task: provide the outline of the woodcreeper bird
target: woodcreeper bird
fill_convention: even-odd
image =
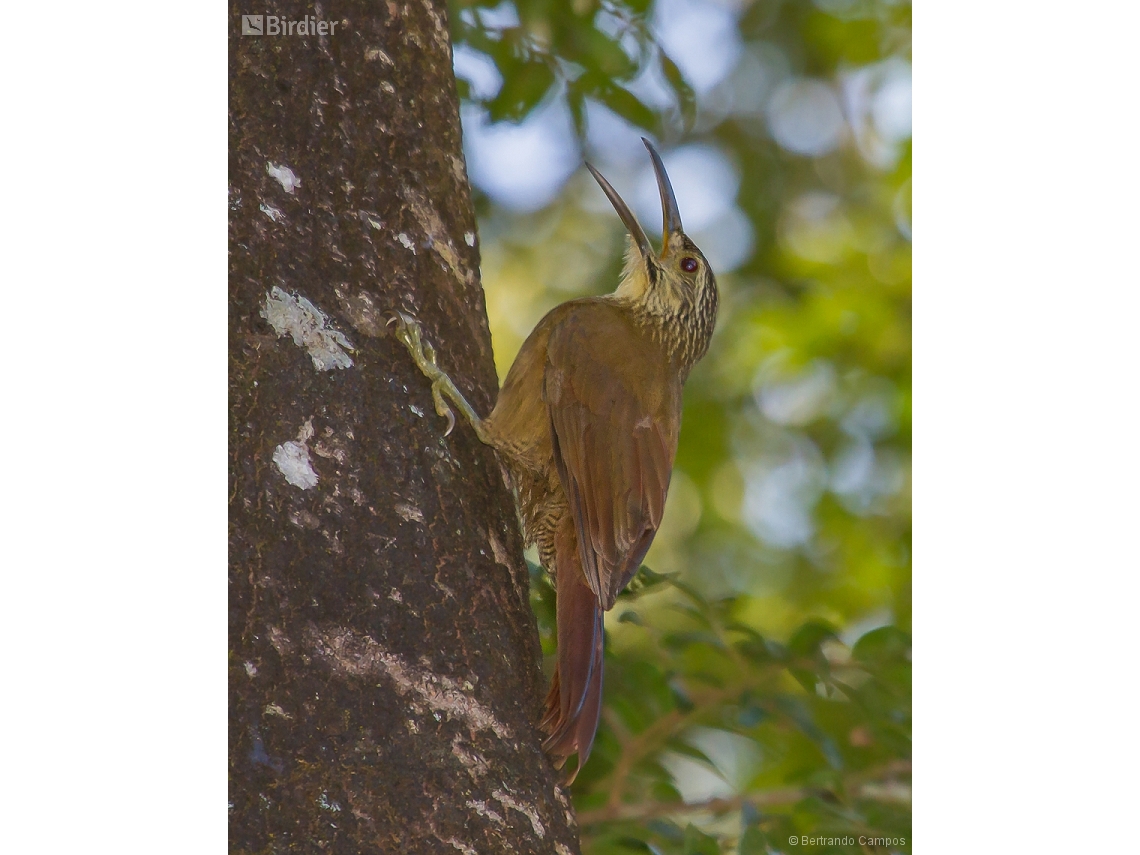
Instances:
[[[589,757],[601,711],[603,659],[603,615],[636,573],[661,523],[681,426],[682,387],[694,364],[706,353],[714,329],[718,303],[718,288],[706,258],[683,231],[677,203],[661,158],[650,143],[643,139],[653,161],[663,209],[663,248],[658,256],[628,206],[600,173],[586,163],[629,231],[630,240],[620,284],[612,294],[572,300],[556,307],[541,320],[521,347],[488,418],[481,419],[436,362],[433,347],[424,341],[415,320],[400,312],[392,317],[396,333],[431,384],[435,409],[454,428],[455,418],[448,401],[457,406],[480,440],[497,450],[509,470],[518,501],[525,543],[536,544],[542,565],[555,579],[557,606],[557,664],[540,727],[546,735],[543,746],[559,768],[576,752],[579,762],[569,784]]]

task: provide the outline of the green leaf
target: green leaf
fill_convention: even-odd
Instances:
[[[775,703],[778,709],[806,736],[816,745],[831,768],[838,770],[843,768],[843,760],[834,739],[819,727],[810,708],[805,699],[788,696],[776,698]]]
[[[610,78],[621,79],[631,77],[637,70],[636,64],[625,52],[618,43],[602,32],[592,29],[585,34],[586,48],[588,52],[589,67]]]
[[[611,85],[597,89],[594,94],[609,108],[636,126],[655,133],[659,124],[658,115],[629,91],[617,86]]]
[[[884,626],[868,632],[857,641],[852,650],[852,657],[859,662],[874,666],[909,660],[911,645],[910,636],[895,626]]]
[[[690,822],[685,829],[683,855],[720,855],[721,850],[717,839],[702,832]]]
[[[778,642],[769,639],[764,641],[764,647],[772,659],[783,662],[789,657],[789,649],[784,645]]]
[[[587,125],[585,113],[585,99],[580,89],[570,84],[567,90],[567,104],[570,111],[576,135],[580,141],[585,140],[587,132]],[[631,589],[628,584],[625,590],[619,593],[619,597],[624,595]],[[630,585],[636,580],[631,580]]]
[[[837,638],[836,629],[826,622],[818,621],[809,621],[801,626],[788,642],[788,647],[792,654],[801,657],[812,657],[820,655],[820,645],[825,641]]]
[[[700,748],[688,742],[681,736],[676,736],[667,740],[666,745],[670,751],[715,768],[715,764],[709,756]]]
[[[496,97],[487,104],[490,119],[494,122],[505,120],[519,122],[534,109],[555,84],[555,74],[546,62],[535,60],[529,60],[517,63],[512,69],[502,69],[504,81],[503,85]]]
[[[696,113],[696,99],[694,90],[685,80],[679,68],[669,56],[662,50],[660,55],[662,70],[665,77],[677,99],[683,121],[686,129],[690,128],[695,121]]]
[[[651,820],[646,824],[649,829],[655,833],[669,840],[672,840],[678,843],[682,842],[684,838],[684,834],[677,824],[668,819],[661,818]],[[662,801],[667,801],[670,794],[665,792],[665,798],[661,798]]]
[[[615,841],[623,850],[627,849],[633,852],[644,852],[651,853],[654,851],[649,844],[642,840],[626,835],[617,838]]]
[[[610,78],[596,70],[589,70],[571,83],[571,88],[577,90],[584,97],[589,97],[601,102],[611,110],[636,126],[655,132],[659,123],[657,114],[626,89],[619,86]]]
[[[806,691],[813,694],[816,692],[816,687],[820,677],[813,671],[800,667],[788,667],[789,672]]]
[[[709,607],[709,603],[699,591],[691,585],[680,581],[676,578],[671,578],[670,580],[674,588],[681,592],[696,606],[702,611],[707,611]]]
[[[665,633],[662,637],[662,642],[667,648],[680,650],[699,644],[706,644],[715,648],[721,648],[721,642],[717,634],[707,631],[696,630]]]
[[[695,705],[679,681],[673,680],[669,682],[669,688],[675,705],[680,712],[686,713],[695,708]]]
[[[763,831],[757,826],[750,826],[744,833],[740,840],[738,847],[738,851],[739,855],[766,855],[769,851],[768,841]]]
[[[726,625],[726,629],[736,631],[747,631],[748,637],[743,640],[737,641],[733,646],[736,650],[757,664],[770,664],[778,657],[773,656],[772,650],[764,637],[749,628],[730,623]]]
[[[672,580],[676,574],[660,574],[643,564],[619,596],[635,597],[657,588],[663,584]]]

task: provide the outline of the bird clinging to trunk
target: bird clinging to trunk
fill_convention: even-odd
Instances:
[[[637,571],[661,523],[681,424],[682,387],[692,367],[706,353],[715,323],[719,295],[713,274],[702,253],[683,232],[678,206],[660,156],[645,139],[660,190],[664,227],[662,252],[655,254],[645,233],[626,204],[600,173],[587,164],[629,231],[630,243],[620,284],[612,294],[569,301],[548,312],[524,342],[506,378],[491,415],[482,420],[435,361],[435,355],[411,317],[396,314],[396,332],[431,383],[436,410],[453,428],[456,421],[448,400],[458,408],[481,440],[497,450],[507,465],[516,489],[526,544],[536,543],[543,567],[555,577],[557,597],[557,665],[540,726],[547,735],[542,747],[562,766],[571,754],[579,755],[575,778],[590,753],[601,711],[603,656],[603,615]]]

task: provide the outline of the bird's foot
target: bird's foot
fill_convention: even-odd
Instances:
[[[394,336],[405,345],[415,363],[431,383],[432,397],[437,414],[447,419],[448,425],[444,435],[449,435],[455,427],[456,419],[453,411],[444,398],[444,391],[450,386],[454,389],[454,384],[436,363],[436,354],[432,345],[423,339],[421,326],[413,317],[403,312],[395,311],[391,315],[387,325],[395,327]]]

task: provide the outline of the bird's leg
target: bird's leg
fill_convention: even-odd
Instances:
[[[436,364],[434,347],[423,339],[421,328],[416,320],[406,313],[395,311],[387,324],[395,326],[394,336],[405,345],[415,363],[431,383],[432,396],[437,414],[448,420],[448,427],[444,435],[449,435],[456,424],[455,414],[445,399],[449,399],[472,426],[477,436],[482,442],[490,444],[481,419],[453,382]]]

